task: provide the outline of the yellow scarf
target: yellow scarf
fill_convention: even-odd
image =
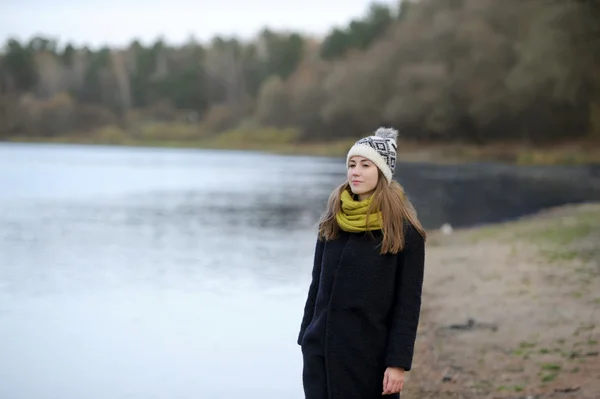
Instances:
[[[341,195],[342,209],[336,216],[336,220],[341,229],[348,232],[361,232],[381,229],[381,212],[373,213],[369,214],[369,226],[366,225],[367,212],[372,200],[372,196],[367,199],[360,201],[355,201],[347,190],[344,190]]]

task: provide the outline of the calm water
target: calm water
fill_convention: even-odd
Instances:
[[[332,188],[344,178],[343,159],[288,157],[249,153],[189,150],[0,144],[0,393],[1,399],[216,398],[239,394],[247,398],[302,398],[300,352],[295,342],[309,279],[314,241],[313,228]],[[425,226],[434,228],[445,222],[466,225],[502,220],[561,203],[600,199],[600,175],[598,167],[566,168],[521,168],[493,165],[437,166],[424,164],[398,165],[397,175],[415,202]]]

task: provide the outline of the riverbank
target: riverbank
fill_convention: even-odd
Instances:
[[[14,142],[59,143],[184,148],[221,149],[259,151],[288,155],[303,155],[343,157],[356,139],[343,139],[324,142],[307,142],[298,140],[298,132],[293,129],[262,129],[234,130],[215,135],[200,134],[194,127],[187,125],[158,125],[147,127],[135,132],[126,132],[117,128],[106,128],[86,134],[65,135],[54,137],[31,137],[21,136],[9,138],[5,141]],[[600,164],[600,140],[579,140],[542,146],[534,146],[511,142],[484,145],[462,144],[448,144],[402,141],[398,143],[399,157],[402,161],[410,162],[458,163],[479,161],[492,162],[500,162],[523,165],[565,165]],[[165,140],[164,130],[172,131]]]
[[[487,227],[458,230],[448,235],[433,231],[428,240],[422,321],[417,342],[414,369],[408,375],[405,398],[538,398],[571,398],[590,399],[600,397],[600,227],[600,202],[549,209],[519,220]]]

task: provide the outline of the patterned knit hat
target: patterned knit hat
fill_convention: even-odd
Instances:
[[[361,156],[367,158],[377,166],[382,172],[389,184],[391,184],[393,174],[395,169],[397,146],[396,141],[398,133],[397,129],[380,127],[376,131],[374,135],[363,138],[359,140],[352,146],[347,155],[347,166],[352,156]]]

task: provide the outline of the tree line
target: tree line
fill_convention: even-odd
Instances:
[[[246,42],[233,38],[216,37],[207,44],[192,39],[176,47],[159,40],[147,47],[135,40],[125,48],[79,49],[69,44],[62,46],[52,38],[36,37],[26,42],[9,39],[0,54],[0,138],[18,136],[56,136],[72,132],[82,134],[113,124],[126,128],[143,122],[164,121],[199,125],[202,134],[216,134],[223,131],[250,125],[280,128],[292,127],[300,130],[302,140],[327,140],[360,136],[382,124],[398,127],[404,139],[482,143],[508,140],[544,142],[600,135],[600,2],[596,0],[434,0],[404,1],[393,7],[374,2],[363,16],[331,31],[323,40],[291,32],[276,32],[265,29],[254,39]]]

